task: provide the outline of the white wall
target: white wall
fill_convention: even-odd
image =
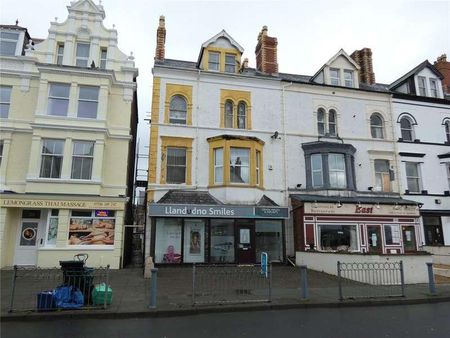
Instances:
[[[367,255],[327,253],[296,252],[296,265],[307,265],[308,269],[319,271],[334,275],[337,275],[337,262],[339,261],[343,263],[386,263],[403,261],[404,270],[405,284],[427,283],[428,281],[427,262],[432,262],[432,255],[397,255],[399,256],[391,255],[380,256],[378,255]],[[356,277],[354,280],[358,280]]]
[[[433,262],[435,264],[439,264],[450,265],[450,246],[424,246],[423,249],[428,252],[432,254]]]

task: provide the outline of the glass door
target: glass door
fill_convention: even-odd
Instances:
[[[243,220],[236,220],[237,234],[237,258],[238,264],[252,264],[256,262],[255,252],[254,225],[253,221]]]
[[[402,226],[403,240],[404,249],[405,253],[417,251],[415,233],[415,227],[413,226]]]
[[[369,253],[382,253],[382,245],[381,240],[382,242],[380,227],[379,225],[367,225],[367,229],[368,247]]]

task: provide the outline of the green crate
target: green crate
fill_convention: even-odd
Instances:
[[[103,305],[105,301],[105,291],[106,293],[106,304],[109,305],[112,303],[112,290],[109,286],[106,292],[106,285],[107,284],[104,283],[96,285],[92,291],[92,301],[93,305]]]

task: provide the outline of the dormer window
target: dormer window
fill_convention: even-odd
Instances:
[[[208,70],[219,71],[220,69],[220,53],[216,52],[209,52],[208,55]]]
[[[225,72],[232,73],[236,73],[236,56],[233,54],[226,54],[225,59]]]
[[[430,93],[432,97],[438,97],[438,88],[436,79],[430,79]]]
[[[0,32],[0,55],[7,56],[12,56],[16,55],[17,44],[19,39],[19,33],[13,32],[8,32],[2,31],[4,32]]]
[[[330,69],[330,84],[332,85],[339,86],[340,84],[340,82],[339,69],[331,68]]]
[[[426,96],[426,78],[424,77],[419,76],[418,78],[418,82],[419,92],[420,96]]]
[[[90,45],[87,43],[77,43],[76,58],[76,66],[79,67],[88,67],[88,62],[90,50]]]
[[[345,86],[348,87],[352,88],[354,87],[353,80],[353,71],[349,70],[344,70],[344,76]]]

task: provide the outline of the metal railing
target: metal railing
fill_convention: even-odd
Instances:
[[[62,270],[58,268],[47,268],[25,267],[14,266],[12,273],[12,285],[9,312],[30,311],[46,311],[59,310],[64,308],[71,309],[101,308],[106,309],[110,303],[112,295],[109,288],[109,265],[104,268],[90,268]],[[64,290],[64,299],[59,299],[60,303],[55,295]],[[74,302],[72,307],[70,306],[71,302],[76,297],[78,304]],[[104,290],[104,292],[96,292],[99,290]],[[97,290],[93,290],[97,285]]]
[[[267,265],[267,274],[261,272],[261,265],[194,265],[192,275],[192,305],[222,304],[235,303],[266,302],[271,302],[272,282],[272,264]]]
[[[403,261],[395,262],[365,263],[345,263],[337,261],[337,265],[339,294],[339,300],[347,299],[368,298],[401,297],[405,297],[405,286],[403,265]]]

